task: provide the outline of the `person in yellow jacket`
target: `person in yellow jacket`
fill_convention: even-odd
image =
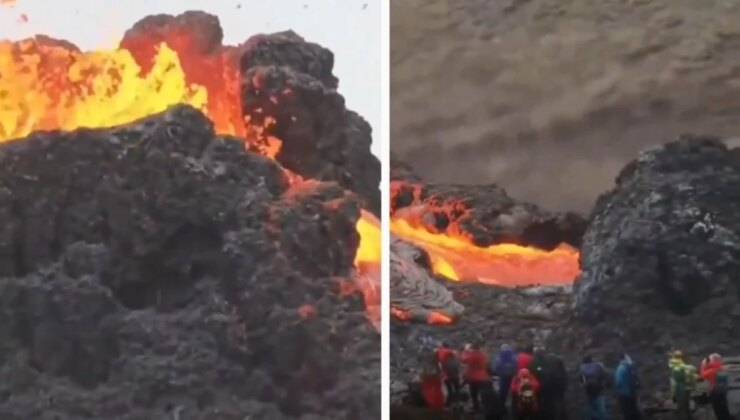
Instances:
[[[684,364],[682,351],[677,350],[672,353],[668,363],[670,383],[670,395],[673,401],[676,402],[676,385],[673,373],[677,368],[681,368]]]

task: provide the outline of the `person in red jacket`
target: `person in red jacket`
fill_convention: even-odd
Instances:
[[[525,368],[520,370],[513,380],[511,386],[510,390],[512,397],[512,405],[515,420],[533,420],[538,418],[539,411],[538,396],[541,385],[537,379],[528,369]]]
[[[529,366],[533,358],[534,349],[534,345],[528,345],[518,353],[517,357],[517,361],[518,369],[520,370],[524,369],[528,369]]]
[[[468,384],[474,411],[479,411],[481,406],[481,390],[489,384],[491,379],[488,370],[488,358],[485,353],[481,351],[478,347],[472,344],[466,344],[465,348],[462,354],[461,359],[462,363],[465,367],[465,371],[463,377],[466,383]]]
[[[710,400],[715,416],[717,420],[732,420],[729,410],[727,398],[728,384],[728,377],[723,365],[721,356],[715,352],[702,362],[700,366],[700,374],[703,379],[707,381],[710,386]]]
[[[447,396],[446,405],[450,405],[453,403],[458,401],[460,392],[460,370],[459,361],[456,353],[446,342],[440,342],[436,350],[436,359],[438,364],[439,364],[441,375],[447,391]]]

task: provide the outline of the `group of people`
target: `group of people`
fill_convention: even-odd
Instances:
[[[425,376],[423,382],[423,393],[428,406],[441,409],[447,406],[457,406],[461,401],[463,383],[467,385],[472,406],[474,411],[484,413],[485,418],[489,420],[505,418],[510,410],[516,420],[526,420],[543,419],[554,420],[565,419],[565,392],[567,388],[567,372],[562,359],[546,353],[544,348],[530,346],[517,352],[510,345],[503,345],[496,357],[491,358],[475,344],[466,344],[462,351],[456,351],[446,343],[439,343],[433,353],[429,362],[430,369]],[[442,390],[443,385],[446,390],[446,399]]]
[[[455,350],[444,341],[428,353],[426,373],[422,375],[422,393],[427,406],[440,409],[460,407],[463,385],[467,385],[469,397],[474,411],[482,413],[487,420],[507,418],[509,412],[515,420],[562,420],[566,419],[565,400],[568,383],[568,372],[562,359],[545,351],[544,347],[527,346],[517,352],[509,344],[502,345],[499,352],[491,357],[474,344],[466,344],[462,351]],[[578,370],[586,402],[586,419],[603,420],[607,419],[606,392],[611,386],[615,391],[624,420],[638,420],[643,418],[639,405],[640,378],[629,355],[623,354],[617,367],[612,372],[590,356],[584,357]],[[684,362],[681,352],[674,352],[669,360],[671,395],[676,403],[678,419],[691,418],[690,395],[700,377],[709,383],[711,403],[717,420],[731,419],[727,404],[727,373],[718,354],[712,354],[703,361],[699,370]]]
[[[727,396],[729,388],[729,378],[727,370],[723,364],[722,357],[715,352],[702,360],[698,369],[694,366],[685,362],[681,351],[675,351],[669,360],[668,365],[670,372],[670,390],[671,396],[677,407],[676,417],[680,420],[691,419],[691,394],[700,378],[709,384],[709,398],[716,420],[729,420],[733,418],[729,411]]]

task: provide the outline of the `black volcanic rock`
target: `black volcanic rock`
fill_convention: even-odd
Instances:
[[[112,129],[41,132],[0,146],[0,382],[0,418],[10,420],[87,418],[121,420],[173,418],[210,420],[277,419],[379,419],[380,346],[377,334],[366,318],[361,295],[341,296],[335,279],[350,277],[359,237],[354,226],[359,216],[359,203],[334,183],[309,182],[291,186],[278,163],[244,150],[243,140],[214,136],[211,124],[199,111],[179,105],[159,115]]]
[[[581,317],[598,318],[640,310],[644,307],[685,316],[700,313],[706,317],[706,309],[721,301],[737,306],[740,293],[740,279],[736,275],[740,270],[740,160],[717,139],[687,136],[678,141],[644,152],[621,172],[613,189],[600,197],[594,209],[589,227],[584,237],[581,256],[583,272],[576,283],[576,310]],[[624,306],[625,299],[633,303],[628,308]]]
[[[331,51],[317,44],[308,42],[292,30],[266,35],[258,35],[251,38],[248,42],[250,46],[242,58],[242,68],[246,69],[261,66],[287,66],[299,72],[306,74],[319,81],[328,88],[335,90],[338,86],[338,79],[333,75],[334,56]]]
[[[369,124],[355,112],[346,109],[344,98],[336,91],[337,81],[331,72],[333,67],[333,57],[329,51],[306,41],[291,32],[268,35],[261,35],[248,42],[250,47],[242,57],[242,99],[243,115],[253,124],[267,126],[263,134],[277,137],[283,143],[275,159],[285,167],[305,177],[325,181],[335,181],[346,189],[356,193],[364,200],[364,207],[380,217],[380,195],[379,190],[381,167],[379,160],[371,152],[372,130]],[[264,123],[266,118],[275,121],[271,124]]]

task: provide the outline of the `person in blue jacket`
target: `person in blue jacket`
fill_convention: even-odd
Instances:
[[[640,384],[639,378],[632,361],[629,355],[623,354],[619,364],[614,374],[614,386],[618,397],[620,409],[625,420],[641,420],[642,416],[639,408],[638,395]]]
[[[492,370],[498,377],[499,393],[505,406],[512,381],[514,377],[518,372],[518,368],[517,355],[511,346],[507,344],[503,344],[498,355],[495,360],[495,363]]]

